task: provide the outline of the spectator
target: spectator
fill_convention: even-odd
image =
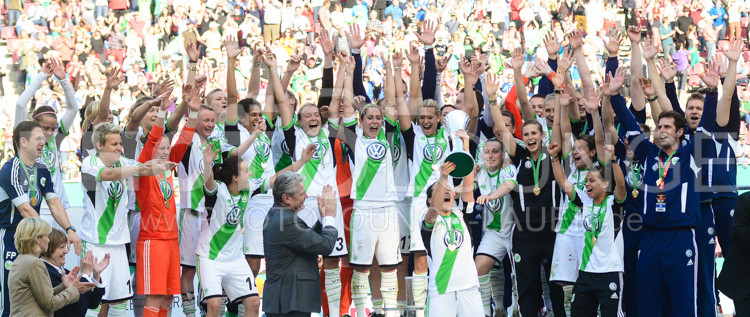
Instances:
[[[711,61],[716,50],[717,44],[719,38],[720,32],[724,27],[723,24],[716,26],[714,24],[706,23],[703,32],[703,36],[706,43],[707,60]]]
[[[727,19],[729,31],[729,39],[731,43],[736,39],[741,39],[741,25],[740,21],[742,12],[742,8],[740,3],[736,0],[731,0],[730,3],[728,13],[728,19]]]
[[[53,312],[78,301],[81,294],[85,293],[94,288],[95,284],[90,282],[81,282],[78,274],[80,270],[77,266],[68,274],[61,277],[61,284],[53,288],[50,283],[50,277],[43,261],[39,258],[42,253],[47,251],[51,229],[50,224],[40,218],[24,218],[18,225],[14,236],[15,244],[19,254],[11,267],[8,277],[10,304],[11,302],[10,316],[53,316]]]
[[[677,25],[675,29],[676,33],[676,42],[683,44],[683,47],[687,47],[687,39],[690,26],[693,25],[693,20],[689,16],[689,9],[686,7],[679,15],[676,21]]]
[[[714,6],[710,9],[709,14],[711,19],[713,19],[712,25],[714,29],[718,29],[717,39],[721,40],[725,39],[726,31],[726,26],[725,19],[727,19],[727,13],[722,4],[722,0],[716,0]]]
[[[389,15],[391,16],[393,21],[395,21],[399,28],[403,27],[403,11],[400,7],[399,4],[399,0],[393,0],[391,5],[386,8],[384,13],[387,17]]]
[[[7,0],[6,3],[8,26],[15,26],[19,18],[24,7],[23,8],[24,3],[23,0]]]
[[[272,42],[279,39],[281,28],[281,13],[279,3],[275,0],[267,0],[264,7],[263,14],[264,21],[263,34],[263,38],[265,42]]]
[[[678,42],[676,46],[677,50],[672,56],[673,59],[676,65],[677,74],[679,81],[678,91],[683,92],[685,91],[687,80],[688,75],[687,71],[690,64],[689,57],[690,53],[682,42]]]

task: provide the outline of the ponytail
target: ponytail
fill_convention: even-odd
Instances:
[[[224,183],[228,186],[233,182],[233,176],[239,176],[239,172],[240,162],[238,156],[232,156],[222,162],[224,163],[216,164],[211,168],[214,174],[215,180],[220,181]]]

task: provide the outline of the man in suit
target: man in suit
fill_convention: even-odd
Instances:
[[[335,222],[337,198],[332,186],[325,186],[322,196],[317,198],[323,224],[317,222],[311,229],[296,213],[304,208],[304,202],[307,197],[303,183],[303,175],[291,172],[285,172],[278,176],[273,186],[274,204],[265,218],[263,234],[267,276],[264,287],[263,302],[263,310],[268,317],[283,316],[310,316],[311,312],[320,312],[321,300],[320,278],[317,259],[319,254],[330,254],[336,241],[337,233]]]
[[[732,247],[732,252],[726,255],[722,270],[717,280],[717,288],[734,301],[736,316],[741,317],[750,316],[750,276],[750,266],[747,265],[750,261],[750,193],[744,193],[738,197],[734,212],[734,217],[730,232],[730,239]]]

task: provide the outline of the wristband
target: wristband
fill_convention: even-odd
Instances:
[[[431,49],[435,46],[431,45],[424,45],[423,49],[426,50]]]
[[[495,104],[497,103],[497,99],[490,99],[488,100],[489,104]]]
[[[559,159],[559,157],[557,156],[550,156],[550,160],[553,162],[557,162]]]
[[[361,52],[361,50],[360,49],[356,49],[352,48],[351,51],[352,54],[360,54]]]
[[[400,66],[396,67],[394,67],[394,70],[402,70],[402,67]]]
[[[550,68],[546,74],[547,77],[548,75],[549,77],[550,73],[555,72]]]
[[[166,111],[161,109],[159,109],[157,113],[157,117],[160,118],[165,118],[166,114]]]
[[[658,96],[654,96],[653,98],[648,98],[647,101],[649,102],[653,102],[657,100],[658,98]]]
[[[193,64],[197,64],[197,61],[193,60],[189,60],[189,63]]]
[[[550,80],[556,76],[558,74],[555,71],[551,71],[546,75],[549,80]]]
[[[711,92],[712,93],[716,93],[718,92],[718,88],[714,87],[715,88],[709,88],[704,91],[707,93]]]
[[[197,119],[198,115],[198,113],[199,112],[190,110],[188,116],[191,119]]]
[[[554,89],[553,92],[555,94],[559,94],[557,95],[561,94],[561,90],[557,89]]]

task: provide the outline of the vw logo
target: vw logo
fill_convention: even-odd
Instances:
[[[199,160],[197,165],[198,165],[199,172],[202,176],[204,173],[204,165],[202,160],[202,158],[200,162]]]
[[[387,149],[385,145],[379,142],[375,142],[367,146],[366,151],[367,154],[369,158],[375,161],[381,161],[385,158]]]
[[[585,229],[590,232],[596,232],[600,230],[601,228],[601,224],[599,220],[598,216],[589,214],[591,215],[588,215],[584,218],[583,223]]]
[[[489,202],[485,205],[489,211],[495,214],[501,211],[502,204],[500,200],[501,199],[497,199]]]
[[[291,156],[291,154],[288,147],[287,142],[282,140],[281,142],[281,146],[282,152],[288,156]]]
[[[45,148],[42,152],[42,157],[43,163],[45,163],[48,167],[53,168],[56,164],[57,158],[57,154],[53,151]]]
[[[255,141],[254,148],[257,155],[261,155],[264,159],[270,157],[271,151],[270,144],[267,142],[258,140],[260,141]]]
[[[35,195],[32,197],[30,197],[30,203],[32,207],[34,207],[41,203],[41,194],[39,189],[35,184],[31,186],[33,186],[37,187],[33,194]],[[31,194],[31,190],[29,190],[29,194]]]
[[[313,143],[316,147],[316,150],[312,158],[315,159],[319,160],[325,156],[327,152],[327,146],[319,142],[315,142]]]
[[[400,160],[401,151],[401,147],[398,145],[397,145],[393,147],[392,153],[394,161],[397,162]]]
[[[237,226],[240,222],[241,218],[241,210],[238,206],[234,206],[227,215],[226,219],[226,223],[229,225],[233,227]]]
[[[464,237],[462,232],[459,229],[455,228],[452,233],[453,235],[453,239],[456,249],[459,249],[461,245],[462,245],[464,241]],[[446,246],[446,247],[450,244],[451,238],[450,236],[451,232],[446,232],[444,236],[443,241]]]
[[[161,180],[160,179],[159,185],[165,200],[169,200],[172,197],[173,193],[172,187],[170,183],[165,179]]]
[[[433,162],[437,159],[439,160],[443,155],[443,149],[439,146],[436,144],[429,144],[424,147],[423,152],[424,159],[428,162],[432,163]],[[435,158],[432,157],[433,152],[433,148],[434,150]]]
[[[115,199],[119,199],[121,198],[124,191],[124,186],[122,182],[123,181],[114,181],[112,182],[111,182],[109,187],[108,189],[108,193],[109,197]]]

